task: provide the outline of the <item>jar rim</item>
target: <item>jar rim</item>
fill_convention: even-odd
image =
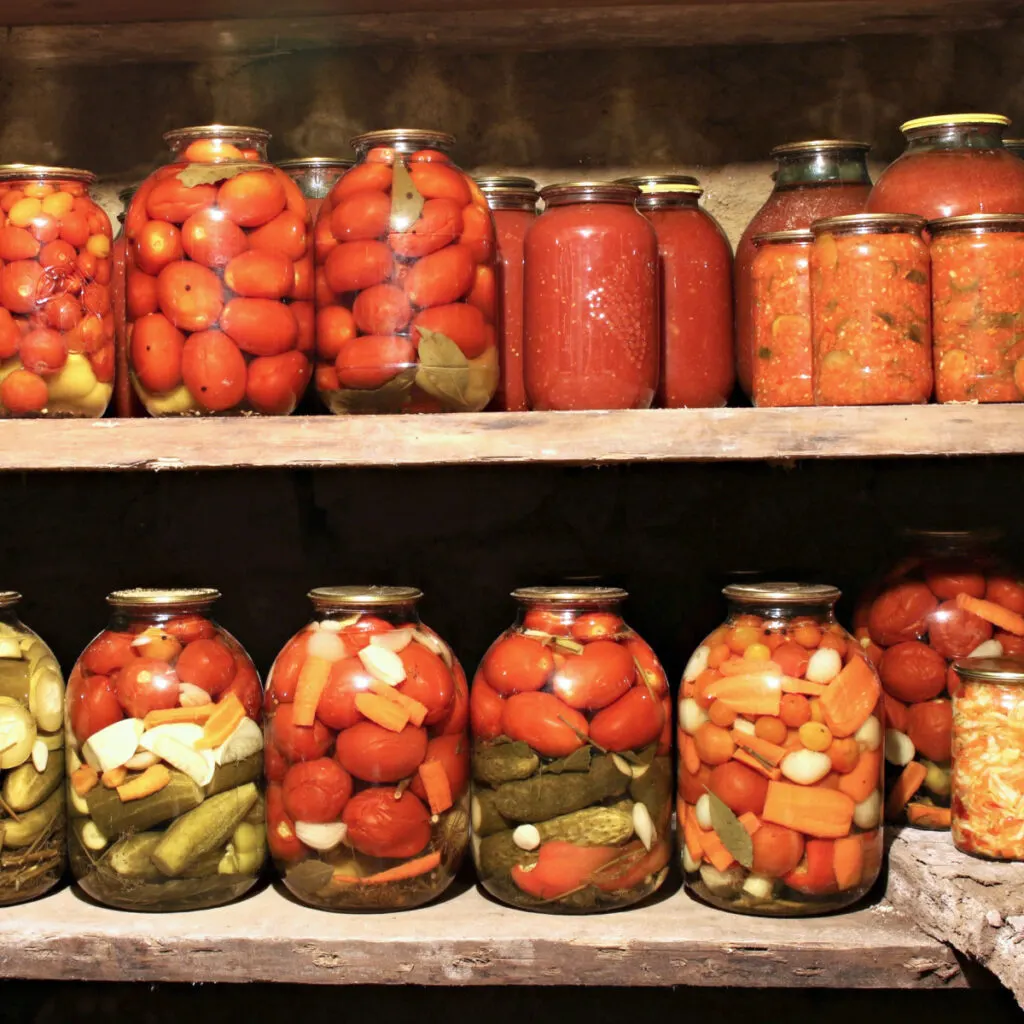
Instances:
[[[505,175],[488,175],[473,179],[482,192],[499,191],[538,192],[538,183],[533,179],[525,176]]]
[[[1006,534],[1000,527],[985,526],[974,529],[961,529],[949,530],[912,527],[905,527],[900,533],[909,539],[942,541],[949,542],[961,542],[992,543],[1003,538]]]
[[[615,603],[628,599],[628,592],[622,588],[605,586],[530,586],[517,588],[510,593],[514,600],[528,604],[561,604],[570,605],[578,603],[596,604],[601,603]]]
[[[6,591],[0,591],[0,609],[8,608],[18,605],[22,600],[22,594],[15,590],[10,590]]]
[[[186,126],[165,132],[162,137],[165,142],[169,144],[174,142],[205,137],[210,135],[244,137],[268,143],[273,135],[265,129],[252,126],[231,125],[218,123],[211,124]]]
[[[154,607],[198,606],[212,603],[221,597],[221,592],[214,588],[132,588],[111,592],[106,599],[108,604],[116,608],[124,608],[141,606]]]
[[[624,202],[634,202],[640,195],[640,191],[636,186],[608,181],[581,180],[577,181],[563,182],[545,186],[540,191],[540,197],[547,204],[558,203],[597,201]]]
[[[776,244],[811,244],[815,238],[813,232],[807,229],[791,229],[782,231],[764,233],[754,236],[753,241],[754,246]]]
[[[900,132],[905,133],[924,128],[967,125],[995,125],[1008,126],[1012,123],[1010,118],[1004,115],[988,113],[959,113],[957,114],[935,115],[916,118],[907,121],[900,125]]]
[[[895,229],[920,234],[926,226],[925,218],[916,215],[893,213],[855,213],[821,219],[812,223],[810,229],[815,236],[836,231],[850,230],[860,233],[870,233],[872,228]]]
[[[88,170],[71,167],[21,163],[0,164],[0,181],[18,180],[22,178],[50,178],[81,182],[89,185],[97,183],[97,174]]]
[[[766,583],[731,584],[723,588],[722,593],[726,598],[737,603],[750,604],[777,603],[784,604],[834,604],[841,596],[841,591],[832,585],[789,582],[772,582]]]
[[[394,129],[381,129],[361,133],[351,138],[350,145],[353,149],[369,148],[379,144],[395,144],[410,140],[419,140],[426,143],[426,148],[446,149],[455,145],[456,138],[453,134],[431,129],[398,128]]]
[[[352,159],[340,157],[332,157],[315,156],[309,157],[293,158],[276,162],[275,166],[281,169],[315,169],[340,166],[350,169],[355,163]]]
[[[933,234],[961,229],[1006,228],[1017,227],[1024,231],[1024,214],[973,213],[927,221],[927,228]]]
[[[614,179],[614,184],[621,184],[632,185],[638,188],[643,197],[677,194],[703,195],[704,191],[697,177],[691,175],[673,174],[627,176]]]
[[[307,594],[307,598],[317,605],[327,607],[350,608],[369,606],[382,606],[415,603],[423,597],[422,591],[413,586],[349,586],[328,586],[312,588]]]
[[[1024,656],[1005,655],[998,657],[986,657],[958,659],[953,664],[954,670],[961,679],[976,682],[1000,683],[1006,685],[1024,685]]]
[[[866,153],[871,150],[872,144],[864,141],[840,139],[819,139],[787,143],[773,147],[770,151],[770,156],[774,158],[779,156],[798,155],[805,153],[810,154],[818,152],[834,152],[846,150]]]

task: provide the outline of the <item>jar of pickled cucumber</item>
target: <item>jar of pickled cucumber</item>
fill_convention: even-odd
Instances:
[[[732,584],[723,591],[729,603],[728,619],[700,644],[686,665],[679,702],[679,756],[677,822],[686,889],[721,910],[767,916],[804,916],[844,908],[864,897],[877,878],[882,860],[882,693],[878,675],[858,642],[837,623],[832,610],[841,593],[830,585],[784,584]]]
[[[307,157],[280,161],[275,165],[287,174],[295,182],[306,199],[311,218],[314,224],[321,205],[331,189],[345,172],[353,166],[354,160],[332,157]]]
[[[470,714],[474,742],[472,818],[476,869],[483,887],[494,896],[516,907],[556,913],[584,913],[630,906],[654,892],[665,879],[671,848],[671,706],[666,676],[654,652],[623,620],[619,611],[627,592],[616,588],[586,586],[569,588],[529,587],[512,592],[519,606],[516,622],[495,641],[483,658],[471,687]]]
[[[417,607],[422,592],[410,587],[324,587],[310,591],[314,617],[283,647],[272,668],[267,691],[266,758],[268,839],[275,866],[288,889],[303,902],[326,909],[403,909],[418,906],[440,895],[451,884],[469,841],[468,792],[469,788],[468,691],[465,676],[450,647],[419,618]]]
[[[0,592],[0,839],[0,904],[16,904],[47,892],[59,882],[65,866],[66,816],[64,790],[64,684],[60,667],[48,646],[19,619],[15,609],[22,596],[15,591]]]
[[[106,598],[113,612],[108,626],[87,647],[74,666],[67,686],[68,796],[72,821],[70,864],[78,885],[92,898],[115,908],[144,911],[180,911],[220,905],[242,895],[255,883],[265,859],[263,776],[262,690],[256,668],[237,640],[209,617],[219,593],[213,589],[133,590],[116,591]]]

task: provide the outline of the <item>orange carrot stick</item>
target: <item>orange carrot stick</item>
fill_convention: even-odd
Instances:
[[[100,780],[104,787],[110,789],[116,789],[124,783],[127,776],[127,769],[123,766],[118,767],[107,771],[101,775]]]
[[[744,749],[737,747],[732,754],[733,759],[753,769],[771,780],[777,780],[782,778],[782,774],[780,769],[776,767],[769,767],[762,761],[750,754]]]
[[[788,693],[801,694],[809,696],[820,696],[824,694],[827,688],[826,685],[806,680],[788,676],[782,676],[781,689],[783,693]]]
[[[859,883],[863,872],[864,850],[860,835],[855,835],[836,839],[834,844],[833,863],[833,868],[840,892],[852,888]]]
[[[958,593],[955,600],[958,607],[983,619],[1003,630],[1018,636],[1024,636],[1024,617],[994,602],[976,598],[964,593]]]
[[[724,676],[735,676],[755,674],[761,674],[777,676],[782,676],[782,670],[779,665],[771,661],[759,662],[740,657],[736,657],[728,660],[719,665],[717,670]]]
[[[409,720],[413,725],[418,727],[422,725],[429,710],[424,704],[398,691],[395,687],[375,679],[370,681],[369,692],[384,698],[406,709],[409,714]]]
[[[320,697],[327,683],[331,671],[332,663],[323,658],[310,655],[303,664],[296,683],[293,717],[293,724],[303,726],[313,726]]]
[[[750,673],[746,675],[726,677],[712,683],[706,690],[707,698],[720,700],[739,714],[778,716],[781,702],[781,681],[779,675]]]
[[[694,805],[687,805],[683,817],[684,841],[687,849],[693,860],[700,862],[703,858],[703,849],[700,838],[701,830],[697,821]]]
[[[874,669],[864,660],[855,656],[840,672],[828,686],[820,701],[826,724],[834,736],[844,737],[853,735],[873,713],[881,693],[881,687]]]
[[[774,781],[769,783],[767,795],[761,820],[781,825],[817,838],[830,839],[845,837],[849,834],[852,825],[855,803],[849,796],[839,791],[816,786],[806,786]]]
[[[700,844],[706,859],[718,870],[722,872],[726,871],[736,860],[726,848],[715,831],[705,831],[701,830],[699,834]]]
[[[149,767],[140,775],[117,787],[117,793],[123,803],[149,796],[159,791],[171,782],[171,775],[169,770],[164,764],[157,764]]]
[[[439,866],[441,859],[441,854],[438,850],[431,853],[378,873],[364,877],[336,874],[332,877],[332,881],[337,884],[367,884],[372,885],[407,880],[423,875]]]
[[[896,819],[910,800],[923,784],[927,774],[927,770],[924,765],[916,761],[910,761],[904,769],[889,795],[886,805],[886,817],[890,820]]]
[[[856,803],[860,803],[868,798],[873,791],[880,787],[880,778],[882,750],[879,748],[874,751],[863,751],[852,771],[839,777],[838,787],[840,791],[845,793]]]
[[[196,750],[217,748],[227,740],[246,716],[245,708],[239,699],[233,692],[229,692],[215,707],[215,711],[207,720],[204,726],[203,736],[193,745]]]
[[[778,766],[787,752],[786,748],[754,735],[738,731],[734,728],[731,733],[734,742],[739,746],[769,762],[773,766]]]
[[[99,773],[90,765],[84,763],[70,775],[70,779],[72,787],[78,796],[83,797],[87,795],[99,782]]]
[[[761,822],[757,815],[749,811],[739,815],[738,819],[750,835],[753,836],[761,826]]]
[[[453,802],[449,778],[442,763],[436,760],[427,760],[419,765],[418,774],[424,786],[432,814],[439,814],[450,808]]]
[[[695,775],[699,773],[701,764],[699,755],[697,751],[696,744],[692,737],[687,734],[683,734],[681,745],[683,765],[690,774]]]
[[[951,808],[943,808],[921,803],[909,803],[906,808],[907,821],[912,825],[924,828],[934,828],[938,829],[949,828],[951,824]]]
[[[359,693],[354,700],[357,710],[367,718],[384,728],[397,733],[401,731],[410,720],[409,712],[403,707],[383,697],[368,693]]]
[[[177,707],[149,712],[144,718],[144,728],[147,730],[163,724],[188,723],[203,724],[211,717],[218,705],[211,703],[192,707]]]

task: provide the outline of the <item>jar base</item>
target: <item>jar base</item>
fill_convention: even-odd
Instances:
[[[781,898],[761,899],[742,893],[727,896],[714,893],[700,878],[690,875],[685,878],[685,889],[688,895],[714,908],[728,912],[749,916],[774,917],[803,917],[818,916],[849,909],[862,900],[870,890],[871,886],[862,886],[840,893],[818,896],[804,896],[801,900]]]
[[[564,915],[584,915],[610,912],[635,906],[658,891],[668,874],[668,868],[663,868],[642,885],[623,892],[605,892],[593,886],[589,886],[556,899],[542,900],[532,897],[515,887],[511,881],[506,882],[499,879],[480,879],[479,884],[483,891],[499,902],[517,909],[531,912]]]
[[[256,884],[258,877],[221,875],[192,878],[172,879],[156,883],[112,877],[110,872],[95,870],[76,879],[76,884],[87,896],[104,905],[116,909],[129,911],[163,913],[206,909],[227,904],[242,896]]]

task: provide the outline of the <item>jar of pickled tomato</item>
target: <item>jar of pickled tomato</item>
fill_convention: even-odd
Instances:
[[[907,530],[906,556],[865,591],[855,617],[856,635],[879,670],[885,694],[887,731],[885,751],[889,793],[887,819],[929,829],[948,829],[950,822],[950,736],[953,713],[950,698],[957,685],[951,666],[955,659],[1024,654],[1024,630],[1019,634],[996,624],[1003,617],[1024,614],[1024,583],[992,553],[998,534],[988,530],[960,531]]]
[[[818,221],[811,226],[816,239],[811,252],[812,337],[814,350],[814,391],[817,405],[863,405],[921,403],[929,401],[933,383],[929,252],[922,235],[924,220],[915,216],[895,214],[855,214]]]
[[[138,589],[110,593],[111,621],[78,658],[68,682],[68,798],[72,815],[71,868],[78,885],[92,898],[108,906],[137,911],[180,911],[220,905],[242,895],[256,883],[265,859],[265,810],[263,794],[262,692],[256,668],[237,640],[211,619],[208,612],[220,593],[209,589],[154,590]]]
[[[813,236],[810,231],[793,230],[759,235],[754,240],[755,254],[751,270],[752,326],[755,345],[752,372],[751,398],[755,407],[814,405],[813,382],[813,359],[809,260]]]
[[[0,346],[0,417],[101,417],[110,401],[115,371],[115,325],[111,302],[112,262],[112,230],[108,216],[88,195],[88,187],[97,180],[91,171],[11,163],[0,167]]]
[[[475,863],[482,886],[493,896],[516,907],[559,913],[584,913],[629,906],[653,893],[664,881],[671,849],[671,705],[666,677],[652,649],[621,619],[620,606],[628,594],[615,588],[585,586],[571,588],[528,587],[512,592],[519,606],[516,622],[495,641],[483,658],[471,687],[470,712],[474,746],[472,813]]]
[[[497,303],[494,285],[496,254],[494,224],[485,197],[469,176],[455,166],[448,155],[455,137],[435,131],[397,129],[365,133],[352,139],[358,162],[331,190],[320,211],[316,231],[317,287],[317,385],[321,398],[333,413],[442,412],[480,411],[490,402],[498,383]]]
[[[65,867],[66,819],[64,781],[64,682],[59,665],[46,643],[20,620],[15,609],[22,597],[17,591],[0,592],[0,733],[4,739],[0,756],[0,794],[2,801],[0,824],[3,846],[0,855],[0,906],[19,903],[44,894],[59,883]]]
[[[267,132],[254,128],[213,125],[174,130],[163,135],[173,152],[173,162],[150,175],[139,187],[126,218],[126,314],[129,360],[134,388],[151,416],[188,415],[289,414],[295,409],[310,379],[314,331],[313,274],[310,224],[305,200],[296,184],[282,171],[266,163]]]
[[[497,235],[498,255],[500,267],[501,308],[499,336],[501,363],[501,377],[492,407],[506,411],[524,411],[528,409],[523,378],[523,333],[524,243],[526,232],[536,218],[539,195],[536,182],[529,178],[509,176],[493,176],[476,180],[487,201],[493,214]],[[479,283],[482,288],[495,288],[483,269]]]
[[[657,391],[659,368],[658,265],[657,237],[651,224],[634,207],[640,191],[634,186],[607,182],[579,182],[547,186],[540,191],[546,208],[527,233],[525,248],[524,376],[528,402],[534,410],[649,409]]]
[[[418,617],[419,590],[409,587],[325,587],[310,591],[314,618],[283,647],[272,668],[267,695],[268,836],[274,863],[288,889],[305,903],[328,909],[400,909],[418,906],[440,895],[454,879],[469,841],[469,695],[465,675],[450,647]]]
[[[953,698],[952,838],[958,851],[995,860],[1024,861],[1024,817],[1020,814],[1024,799],[1024,777],[1019,756],[1024,746],[1024,658],[1019,657],[973,658],[954,663],[960,684]]]
[[[732,252],[728,239],[717,221],[701,207],[699,201],[704,192],[696,178],[682,175],[656,175],[619,179],[620,183],[636,185],[641,193],[635,206],[654,226],[659,250],[661,327],[660,374],[657,405],[667,408],[696,408],[725,406],[735,381],[733,331]]]
[[[1024,399],[1024,215],[998,214],[971,214],[929,222],[932,275],[932,312],[936,393],[938,402],[1018,402]]]
[[[867,160],[870,144],[847,140],[814,140],[787,144],[773,148],[771,155],[776,162],[772,192],[746,228],[737,247],[734,269],[737,359],[737,373],[741,389],[751,396],[754,359],[751,270],[755,254],[754,238],[758,235],[788,230],[809,229],[812,222],[825,217],[861,212],[871,189]]]
[[[350,159],[331,157],[308,157],[280,161],[275,165],[287,174],[298,186],[306,200],[312,222],[315,223],[321,205],[331,189],[346,171],[354,165],[354,161]]]
[[[878,876],[882,860],[882,692],[877,673],[857,641],[836,622],[833,608],[841,593],[831,586],[806,584],[734,584],[723,589],[729,603],[728,619],[695,650],[685,669],[679,705],[679,755],[677,825],[687,891],[721,909],[758,915],[803,916],[848,907],[867,893]]]

